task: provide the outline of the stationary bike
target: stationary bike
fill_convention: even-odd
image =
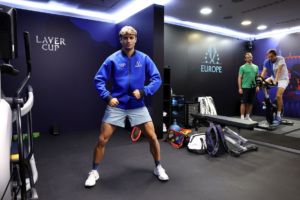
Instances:
[[[260,76],[259,75],[256,79],[256,83],[258,87],[259,87],[263,90],[264,94],[264,105],[266,113],[265,114],[266,120],[259,123],[258,126],[260,128],[266,129],[268,130],[272,130],[276,129],[279,125],[292,125],[295,123],[289,120],[283,119],[279,122],[278,123],[275,119],[275,117],[277,113],[277,101],[272,101],[270,97],[269,92],[271,88],[276,86],[278,86],[271,81],[268,81],[264,78]],[[283,115],[283,111],[282,109],[281,115]]]

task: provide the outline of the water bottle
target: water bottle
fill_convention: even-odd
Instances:
[[[170,125],[169,130],[171,130],[179,132],[181,130],[180,126],[178,126],[176,119],[174,119],[172,124]]]

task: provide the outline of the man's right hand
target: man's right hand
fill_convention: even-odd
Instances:
[[[116,107],[119,103],[118,99],[116,98],[112,98],[109,102],[109,106],[114,107]]]
[[[243,94],[243,90],[241,89],[239,89],[239,94]]]

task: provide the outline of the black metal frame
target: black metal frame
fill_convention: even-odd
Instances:
[[[17,91],[13,100],[13,107],[16,111],[17,118],[16,119],[16,129],[18,137],[18,149],[19,159],[18,163],[19,167],[18,167],[21,185],[21,200],[27,200],[26,181],[26,173],[29,175],[31,187],[34,183],[31,170],[29,161],[33,153],[33,147],[32,114],[30,110],[27,114],[27,126],[28,138],[27,143],[29,151],[27,155],[25,155],[24,143],[23,138],[22,123],[21,108],[24,103],[24,99],[21,98],[21,94],[24,89],[28,83],[31,77],[31,66],[30,49],[29,40],[30,42],[30,37],[28,32],[24,32],[24,37],[26,57],[27,67],[27,75],[21,84]],[[28,91],[32,91],[31,86],[28,86]]]

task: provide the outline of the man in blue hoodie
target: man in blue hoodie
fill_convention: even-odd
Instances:
[[[124,26],[119,33],[119,37],[122,49],[114,53],[106,59],[96,74],[94,79],[97,90],[101,98],[108,104],[103,118],[100,133],[97,144],[94,150],[93,166],[85,183],[86,188],[94,186],[99,178],[98,167],[104,156],[105,146],[117,127],[125,127],[125,119],[128,118],[132,126],[138,126],[147,137],[148,137],[150,145],[150,150],[155,162],[154,174],[162,181],[167,181],[169,178],[160,162],[160,147],[154,128],[152,120],[147,108],[145,106],[143,99],[144,96],[153,95],[159,88],[162,81],[158,70],[156,66],[149,56],[139,51],[135,50],[135,46],[137,39],[137,32],[132,26]],[[112,87],[110,91],[106,88],[106,84],[109,79],[112,83]],[[149,81],[149,84],[145,86],[146,77]]]

